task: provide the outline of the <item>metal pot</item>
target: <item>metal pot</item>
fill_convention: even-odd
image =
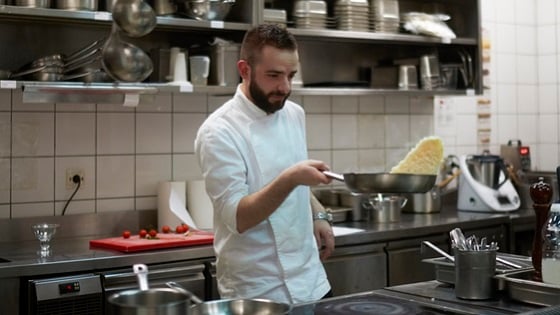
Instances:
[[[142,264],[137,264],[132,267],[139,279],[140,290],[128,290],[111,295],[108,299],[109,306],[111,314],[120,315],[134,315],[138,314],[149,315],[182,315],[189,314],[191,295],[185,290],[178,290],[170,288],[161,288],[149,289],[147,282],[147,266]]]
[[[403,208],[403,212],[422,213],[436,213],[441,211],[441,190],[438,186],[434,186],[431,190],[425,193],[411,193],[404,196],[409,200]]]
[[[380,194],[375,195],[371,195],[371,198],[369,198],[369,213],[368,221],[376,223],[399,222],[400,220],[401,209],[405,206],[407,202],[407,198],[403,196],[397,195],[392,195],[384,196]]]

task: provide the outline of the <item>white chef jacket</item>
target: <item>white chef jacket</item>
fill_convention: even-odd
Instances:
[[[287,303],[297,303],[319,300],[331,289],[321,262],[313,233],[312,214],[310,207],[310,191],[308,186],[298,186],[269,218],[241,234],[237,231],[236,214],[240,199],[259,190],[278,176],[281,171],[298,162],[307,159],[307,150],[305,136],[305,116],[303,108],[288,100],[282,109],[273,114],[268,115],[247,99],[239,86],[234,97],[209,116],[200,128],[195,141],[195,150],[206,184],[206,189],[214,207],[214,248],[217,255],[217,280],[221,298],[265,298]]]

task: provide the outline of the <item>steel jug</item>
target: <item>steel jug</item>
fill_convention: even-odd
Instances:
[[[467,157],[466,162],[469,171],[473,178],[480,183],[496,190],[500,188],[509,178],[507,170],[503,159],[497,155],[491,155],[486,153],[481,155],[472,155]],[[503,173],[503,176],[500,175]],[[500,180],[502,176],[502,180]]]

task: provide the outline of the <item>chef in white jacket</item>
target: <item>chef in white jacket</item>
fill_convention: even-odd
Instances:
[[[321,261],[329,256],[334,248],[334,237],[328,218],[321,206],[311,206],[310,186],[330,183],[330,179],[321,172],[329,168],[324,162],[308,159],[307,154],[304,111],[300,106],[288,100],[291,90],[291,82],[298,67],[299,59],[296,40],[286,29],[273,25],[260,25],[248,31],[244,38],[237,67],[242,80],[233,97],[210,115],[200,128],[195,141],[195,152],[206,183],[206,189],[214,207],[214,247],[217,258],[217,273],[218,287],[221,298],[264,298],[291,304],[318,300],[331,294],[331,288]]]

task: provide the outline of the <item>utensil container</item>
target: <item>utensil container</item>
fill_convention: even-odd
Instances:
[[[240,80],[236,65],[239,58],[240,44],[227,42],[215,42],[211,48],[211,67],[208,82],[210,85],[225,86],[236,86]]]
[[[496,254],[497,250],[493,250],[489,248],[478,250],[461,250],[454,247],[455,269],[455,293],[457,297],[461,299],[478,300],[489,299],[493,297],[496,290],[496,283],[493,278],[495,274],[496,266]]]

